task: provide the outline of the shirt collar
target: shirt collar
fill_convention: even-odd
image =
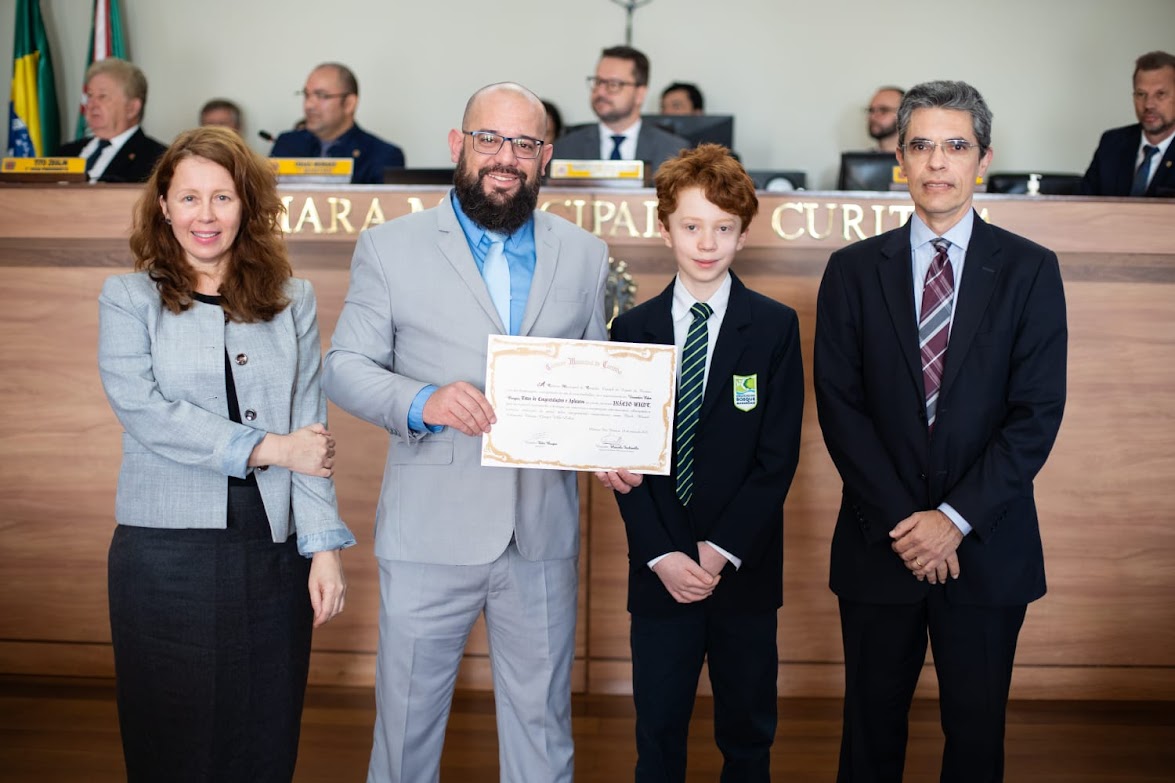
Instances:
[[[139,130],[139,125],[135,125],[109,140],[110,141],[110,145],[115,151],[120,150],[123,145]]]
[[[678,275],[675,280],[671,313],[674,322],[689,315],[690,309],[697,300],[686,288]],[[711,306],[714,314],[722,316],[727,308],[732,286],[732,278],[728,270],[724,280],[717,291],[705,302]]]
[[[968,209],[964,216],[944,234],[940,235],[933,233],[917,214],[913,213],[910,218],[911,228],[910,240],[912,249],[918,248],[933,241],[940,236],[959,248],[965,253],[967,249],[972,233],[974,217],[974,209]]]
[[[455,189],[451,189],[450,196],[452,205],[460,226],[471,246],[479,247],[488,230],[477,223],[471,218],[465,214],[456,193]],[[521,240],[525,233],[534,222],[533,214],[525,224],[507,237],[504,243],[504,247],[513,245]]]
[[[1160,161],[1165,155],[1172,142],[1175,137],[1175,130],[1168,134],[1166,138],[1155,144],[1153,144],[1147,140],[1145,134],[1140,131],[1140,141],[1137,152],[1140,157],[1145,146],[1153,146],[1158,148],[1158,152],[1153,156]]]
[[[627,138],[636,138],[639,134],[642,123],[642,119],[638,117],[635,123],[622,131],[614,131],[602,122],[599,123],[600,132],[602,138],[610,138],[616,135],[621,135]]]

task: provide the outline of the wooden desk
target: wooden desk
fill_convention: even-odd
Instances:
[[[989,220],[1056,249],[1061,259],[1069,309],[1070,359],[1068,407],[1057,445],[1037,484],[1050,593],[1028,610],[1012,686],[1014,698],[1175,699],[1175,516],[1171,483],[1175,465],[1175,209],[1173,201],[979,196],[976,204]],[[105,276],[130,268],[126,242],[137,187],[3,186],[0,190],[0,323],[3,327],[0,452],[8,461],[0,476],[0,587],[8,604],[0,617],[0,673],[112,675],[106,606],[105,555],[111,533],[120,428],[104,399],[95,366],[98,291]],[[897,194],[803,193],[762,195],[760,214],[735,268],[749,285],[798,309],[809,381],[800,467],[785,510],[785,603],[780,622],[780,693],[793,696],[839,696],[843,679],[836,603],[827,586],[829,542],[839,498],[839,481],[821,441],[810,380],[816,290],[827,256],[835,247],[898,225],[909,213],[909,200]],[[312,682],[367,685],[373,682],[377,626],[377,575],[371,550],[372,522],[387,444],[382,432],[331,407],[331,423],[340,443],[337,480],[342,512],[361,543],[345,556],[350,585],[347,612],[315,635]],[[433,205],[444,195],[441,189],[357,187],[284,190],[291,216],[289,242],[295,270],[316,285],[324,345],[328,342],[345,295],[354,234],[364,226]],[[576,691],[624,693],[631,687],[624,603],[626,556],[622,525],[612,497],[583,480],[580,620],[574,683]],[[602,235],[639,282],[638,300],[647,299],[668,283],[674,262],[656,234],[651,191],[550,190],[541,195],[546,208]],[[484,635],[480,630],[471,641],[461,684],[490,687]],[[932,675],[921,685],[923,695],[934,691]]]

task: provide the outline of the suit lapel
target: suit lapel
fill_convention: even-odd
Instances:
[[[718,337],[708,372],[700,418],[705,419],[714,407],[722,390],[726,388],[725,380],[731,376],[750,339],[750,327],[753,321],[750,298],[744,285],[732,272],[731,289],[726,312]]]
[[[1130,143],[1124,145],[1120,148],[1118,161],[1114,168],[1116,180],[1115,188],[1109,192],[1128,196],[1131,190],[1137,166],[1138,147],[1141,137],[1142,130],[1140,125],[1136,125],[1134,131],[1130,136]]]
[[[1002,267],[1005,260],[990,227],[975,214],[971,238],[966,254],[962,280],[958,282],[959,287],[951,327],[940,394],[945,397],[959,372],[992,295]]]
[[[1160,187],[1166,190],[1175,189],[1175,143],[1169,144],[1164,156],[1159,162],[1156,170],[1147,189],[1147,195],[1154,196]]]
[[[471,292],[493,324],[497,325],[502,334],[508,334],[508,325],[503,327],[487,288],[474,260],[464,233],[459,224],[451,202],[451,194],[442,199],[437,215],[438,223],[438,248]]]
[[[540,220],[540,215],[536,213],[534,223],[534,237],[536,253],[535,267],[520,329],[520,335],[527,335],[533,327],[539,313],[550,292],[557,270],[560,245],[557,237],[546,222]]]
[[[923,389],[922,371],[917,324],[915,318],[915,309],[912,297],[914,289],[910,240],[910,225],[908,221],[901,230],[895,232],[883,246],[881,251],[882,259],[877,268],[881,292],[889,312],[897,340],[911,376],[919,390]]]
[[[672,310],[673,294],[675,282],[675,278],[668,286],[649,303],[649,313],[644,324],[644,333],[643,338],[645,342],[656,344],[675,345],[675,340]]]

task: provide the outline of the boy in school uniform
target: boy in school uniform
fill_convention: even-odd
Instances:
[[[638,759],[636,781],[683,781],[685,776],[688,727],[703,661],[707,659],[714,696],[716,742],[724,757],[722,781],[769,781],[769,752],[776,732],[777,612],[782,603],[783,505],[798,462],[804,386],[796,311],[749,289],[729,270],[759,206],[751,179],[724,147],[709,144],[685,151],[661,166],[655,177],[661,235],[676,259],[677,276],[662,293],[616,318],[610,337],[616,341],[678,345],[681,357],[676,408],[674,466],[670,476],[643,476],[623,471],[596,474],[604,485],[615,490],[627,533],[630,560],[628,603],[630,614]]]

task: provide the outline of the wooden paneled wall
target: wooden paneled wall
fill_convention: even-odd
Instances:
[[[1058,250],[1065,278],[1070,330],[1069,401],[1055,451],[1037,482],[1050,593],[1030,608],[1021,639],[1012,691],[1015,698],[1175,698],[1175,368],[1175,202],[979,196],[977,205],[990,220]],[[7,604],[0,616],[0,673],[112,675],[106,605],[105,556],[110,537],[120,429],[102,394],[95,363],[98,293],[105,277],[130,266],[125,243],[135,188],[0,186],[0,455],[0,586]],[[840,484],[820,438],[810,380],[816,289],[829,252],[844,243],[898,225],[910,208],[901,195],[799,194],[766,196],[736,270],[750,286],[793,306],[800,314],[808,387],[800,467],[785,510],[785,604],[780,620],[780,693],[795,696],[839,696],[843,677],[836,601],[827,586],[829,544]],[[344,557],[350,585],[346,612],[315,635],[311,680],[317,683],[372,684],[379,592],[372,548],[372,522],[386,448],[384,433],[331,407],[331,425],[341,446],[336,477],[343,515],[361,542]],[[580,618],[573,686],[577,691],[626,693],[630,688],[624,534],[612,497],[583,476]],[[290,245],[297,273],[316,285],[324,345],[328,343],[346,291],[351,248],[361,226],[436,203],[442,192],[386,188],[289,191]],[[659,292],[673,273],[672,261],[656,235],[647,191],[578,191],[544,191],[546,207],[602,235],[638,281],[638,301]],[[467,687],[490,687],[484,632],[479,629],[470,643],[460,682]],[[933,693],[933,676],[927,676],[922,693]]]

